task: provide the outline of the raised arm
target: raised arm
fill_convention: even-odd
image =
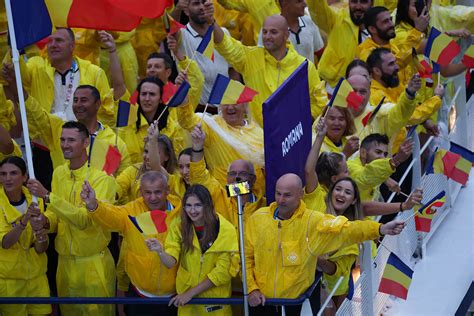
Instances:
[[[125,82],[120,63],[119,57],[117,52],[116,45],[114,39],[111,34],[104,31],[98,31],[98,35],[103,46],[105,46],[109,53],[109,64],[114,94],[114,100],[118,100],[124,95],[126,91],[126,87]]]
[[[311,193],[317,188],[318,184],[318,179],[316,171],[316,166],[322,144],[327,131],[327,128],[325,122],[325,118],[321,117],[318,122],[316,126],[316,137],[312,147],[308,155],[305,166],[305,178],[306,182],[305,189],[306,193]]]

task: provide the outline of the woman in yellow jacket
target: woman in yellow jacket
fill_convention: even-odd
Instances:
[[[126,144],[133,163],[141,162],[145,144],[144,140],[147,135],[148,129],[152,123],[158,119],[158,126],[160,133],[166,135],[172,140],[176,154],[183,150],[189,142],[189,137],[186,131],[181,128],[178,123],[170,114],[168,107],[162,102],[163,82],[157,78],[151,77],[147,77],[141,81],[137,88],[138,94],[138,110],[136,123],[123,128],[119,131],[119,135]]]
[[[0,209],[2,213],[0,217],[0,297],[50,297],[49,287],[46,275],[47,263],[46,250],[48,246],[48,240],[47,231],[43,228],[45,217],[41,214],[44,209],[41,199],[38,205],[31,204],[32,198],[27,189],[23,184],[27,179],[26,164],[21,158],[13,156],[5,159],[0,164]],[[51,305],[20,304],[14,305],[0,305],[0,314],[6,316],[47,315],[51,313]]]
[[[207,315],[210,311],[214,315],[231,315],[231,308],[227,305],[214,305],[210,306],[198,305],[185,305],[194,297],[220,297],[225,298],[231,296],[231,277],[238,274],[238,250],[237,235],[233,226],[215,211],[210,193],[203,185],[193,185],[186,192],[182,200],[183,208],[180,218],[176,219],[171,225],[164,249],[157,239],[150,239],[146,241],[150,250],[157,252],[163,264],[170,268],[179,265],[176,280],[177,295],[170,300],[170,304],[178,306],[178,315]]]

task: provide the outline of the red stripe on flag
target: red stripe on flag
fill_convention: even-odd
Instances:
[[[236,103],[237,104],[248,102],[251,102],[255,95],[259,93],[247,87],[244,87],[244,89],[240,95]]]
[[[415,216],[415,221],[416,231],[425,232],[430,232],[431,226],[431,219],[417,216]]]
[[[106,156],[104,165],[102,170],[105,172],[109,175],[110,175],[114,174],[117,170],[120,164],[121,160],[121,153],[114,146],[110,145],[109,146]]]
[[[458,43],[453,40],[443,49],[438,58],[437,63],[443,66],[449,65],[454,58],[460,53],[461,49]]]
[[[356,111],[358,111],[362,105],[363,97],[353,91],[352,91],[347,95],[346,100],[348,106]]]
[[[367,125],[370,118],[372,114],[372,112],[370,112],[362,119],[362,123],[364,127]]]
[[[408,289],[406,288],[402,285],[401,284],[389,279],[383,278],[382,277],[379,288],[379,292],[381,292],[395,296],[403,299],[406,300],[408,292]]]
[[[469,176],[470,175],[461,170],[454,167],[451,171],[448,177],[457,182],[463,185],[464,185],[467,183]]]
[[[166,219],[167,215],[165,211],[157,210],[153,210],[155,211],[151,211],[151,218],[159,234],[167,231]]]

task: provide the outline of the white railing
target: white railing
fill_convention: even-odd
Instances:
[[[438,211],[432,221],[430,233],[421,233],[416,231],[413,217],[407,221],[407,226],[399,236],[386,236],[379,247],[377,257],[372,260],[370,248],[372,243],[368,242],[364,243],[365,250],[361,255],[361,274],[355,285],[353,300],[345,300],[337,312],[337,315],[378,315],[388,310],[398,298],[377,291],[390,252],[394,252],[398,256],[408,265],[412,267],[426,255],[426,246],[430,239],[436,232],[443,220],[447,216],[459,193],[462,186],[451,180],[447,180],[444,175],[434,174],[422,176],[421,163],[421,156],[427,150],[432,152],[435,146],[445,149],[449,149],[449,140],[470,149],[472,137],[471,128],[474,124],[473,115],[474,98],[472,97],[466,105],[466,96],[464,75],[460,75],[450,80],[438,118],[441,129],[441,136],[435,139],[431,137],[420,150],[418,134],[413,136],[414,141],[413,160],[401,181],[405,179],[410,169],[412,170],[412,188],[422,187],[424,192],[423,203],[427,202],[444,189],[446,191],[447,201],[444,208]],[[456,114],[454,128],[448,133],[449,122],[452,104]],[[410,210],[398,214],[397,219],[406,220],[414,213]],[[393,200],[393,194],[388,201]]]

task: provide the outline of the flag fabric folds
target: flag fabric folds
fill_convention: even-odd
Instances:
[[[385,96],[384,96],[379,103],[375,109],[367,114],[362,120],[362,123],[364,127],[371,123],[382,106],[385,100]]]
[[[258,92],[251,89],[239,82],[231,79],[223,75],[218,74],[215,81],[212,89],[210,95],[208,103],[213,104],[239,104],[247,102],[251,102],[253,98]]]
[[[116,127],[123,127],[134,124],[136,122],[137,118],[138,106],[122,100],[120,100],[118,106],[117,120]]]
[[[16,42],[18,51],[37,42],[50,35],[52,31],[52,23],[45,3],[41,0],[10,0],[15,31]]]
[[[305,61],[293,72],[271,96],[264,102],[262,107],[264,136],[265,171],[266,195],[268,205],[275,200],[275,185],[278,178],[284,174],[289,173],[295,173],[304,181],[304,170],[306,159],[311,147],[312,123],[310,104],[310,98],[308,84],[308,61]]]
[[[167,217],[166,211],[156,210],[143,213],[135,217],[129,215],[129,218],[134,225],[142,234],[147,235],[155,235],[159,233],[163,233],[167,231],[166,219]]]
[[[121,154],[117,148],[99,139],[98,140],[95,136],[91,138],[91,144],[89,148],[89,165],[94,168],[105,172],[109,175],[114,174],[118,169],[120,165],[121,159]]]
[[[461,48],[459,44],[449,36],[432,27],[425,48],[424,55],[434,62],[442,66],[449,65],[456,56],[461,52]]]
[[[462,57],[462,62],[466,67],[470,68],[474,68],[474,45],[471,45],[465,52],[463,58]]]
[[[176,107],[182,104],[185,100],[190,88],[190,84],[186,81],[184,81],[179,87],[176,92],[171,98],[167,104],[168,107]]]
[[[408,292],[409,287],[411,283],[413,274],[413,270],[409,267],[397,256],[393,253],[390,253],[382,277],[379,287],[379,292],[388,294],[393,295],[402,299],[406,300]]]
[[[328,105],[330,107],[334,105],[336,106],[353,108],[355,111],[359,110],[362,105],[363,97],[357,94],[352,88],[349,82],[345,78],[340,78],[340,79],[334,90],[333,94],[330,101]]]
[[[173,34],[177,33],[180,29],[185,28],[185,26],[175,20],[166,12],[165,13],[163,16],[163,20],[166,33],[173,35]]]
[[[139,16],[149,18],[156,18],[162,16],[164,13],[166,8],[171,8],[174,4],[173,0],[108,0],[112,6],[116,8],[130,13]]]
[[[471,151],[453,142],[450,142],[450,151],[452,152],[460,155],[465,159],[469,161],[474,165],[474,152]]]
[[[431,222],[437,210],[443,206],[446,202],[446,198],[445,191],[442,191],[433,198],[428,202],[422,206],[415,206],[415,221],[416,231],[425,232],[430,232]]]
[[[460,155],[456,153],[444,150],[445,149],[438,149],[431,158],[428,165],[427,174],[434,173],[444,174],[449,178],[463,185],[466,184],[469,177],[470,170],[472,166],[472,162],[465,159]]]
[[[214,41],[213,37],[214,25],[210,25],[203,38],[197,48],[196,51],[200,53],[211,60],[212,61],[214,61]]]
[[[439,72],[439,66],[435,64],[432,66],[430,61],[426,59],[424,55],[418,55],[415,49],[413,47],[412,55],[413,61],[417,71],[419,74],[421,78],[433,79],[432,78],[432,74],[438,72]]]

